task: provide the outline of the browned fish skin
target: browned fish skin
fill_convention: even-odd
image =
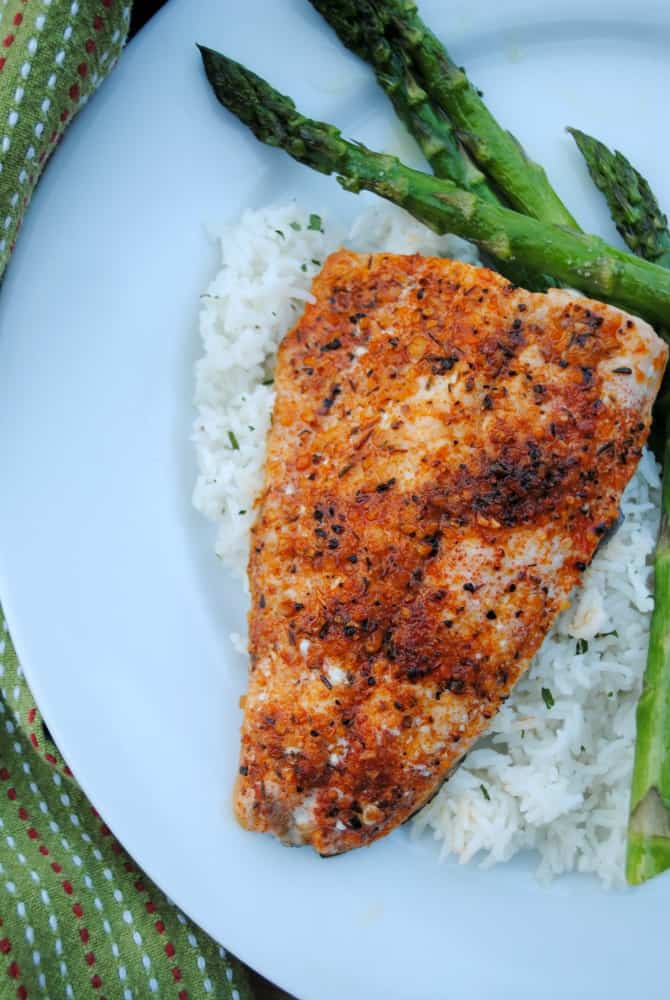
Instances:
[[[281,344],[276,375],[276,402],[249,564],[252,606],[249,618],[251,666],[235,804],[238,820],[249,829],[272,832],[287,843],[310,843],[325,856],[370,843],[396,827],[426,802],[508,696],[593,556],[599,540],[617,518],[621,493],[635,468],[649,429],[651,410],[668,349],[647,325],[613,308],[557,290],[541,296],[515,288],[493,272],[446,260],[390,255],[361,256],[341,250],[330,257],[312,286],[316,300]]]

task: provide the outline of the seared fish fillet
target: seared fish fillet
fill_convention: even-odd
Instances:
[[[276,399],[249,565],[252,606],[249,618],[251,667],[234,804],[241,825],[331,855],[370,843],[398,826],[427,802],[510,693],[591,560],[599,541],[617,521],[621,495],[639,460],[668,352],[650,326],[613,308],[558,289],[539,295],[516,288],[495,273],[456,262],[418,256],[362,255],[341,251],[331,256],[312,286],[316,299],[281,344],[275,380]]]

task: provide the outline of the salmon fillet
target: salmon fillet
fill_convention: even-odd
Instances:
[[[310,844],[325,856],[371,843],[398,826],[427,802],[509,695],[591,560],[600,541],[617,521],[621,494],[639,461],[668,352],[650,326],[616,309],[560,289],[537,295],[515,287],[491,271],[441,259],[339,251],[330,257],[312,285],[315,298],[280,347],[275,379],[276,399],[248,566],[252,601],[249,619],[251,665],[234,802],[238,820],[247,829],[271,832],[288,844]]]

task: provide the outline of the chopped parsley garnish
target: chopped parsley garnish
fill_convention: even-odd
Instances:
[[[482,794],[487,801],[490,801],[490,796],[488,791],[486,787],[482,784],[480,784],[480,789],[482,793]]]
[[[588,650],[589,646],[587,640],[580,638],[576,644],[576,655],[581,655],[585,654]]]
[[[599,639],[612,636],[618,638],[619,634],[617,630],[615,629],[609,632],[601,633],[597,633],[595,636],[596,639]]]
[[[235,451],[240,449],[239,443],[235,434],[232,430],[228,430],[228,435],[231,446]]]
[[[550,689],[542,687],[541,692],[542,697],[546,707],[550,710],[554,705],[555,703],[553,695]]]
[[[317,259],[312,258],[311,261],[315,266],[320,267],[321,265],[321,261]]]
[[[301,231],[301,225],[297,221],[293,221],[290,223],[290,227],[295,231]]]
[[[323,232],[322,225],[322,221],[321,217],[317,214],[311,212],[309,219],[308,230],[313,231]]]
[[[262,385],[267,386],[272,385],[274,382],[274,378],[271,377],[262,381]]]
[[[305,263],[304,262],[301,266],[301,270],[302,272],[306,272],[307,270],[307,264]]]
[[[277,235],[279,235],[282,239],[286,239],[285,235],[283,231],[279,229],[276,229],[275,231]]]
[[[247,510],[245,509],[240,509],[238,512],[239,515],[245,515],[247,512]]]

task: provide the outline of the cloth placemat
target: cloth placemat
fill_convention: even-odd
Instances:
[[[129,1000],[153,995],[186,998],[215,997],[230,1000],[251,1000],[246,977],[238,962],[184,916],[132,861],[76,784],[72,774],[49,735],[21,671],[4,620],[0,612],[0,929],[0,996],[70,998],[89,997]]]
[[[244,967],[200,930],[142,873],[83,794],[49,734],[21,670],[0,607],[0,997],[95,998],[99,1000],[130,1000],[148,997],[251,999],[251,992]],[[118,0],[0,0],[0,285],[26,209],[43,168],[71,120],[114,67],[127,37],[131,6]]]

